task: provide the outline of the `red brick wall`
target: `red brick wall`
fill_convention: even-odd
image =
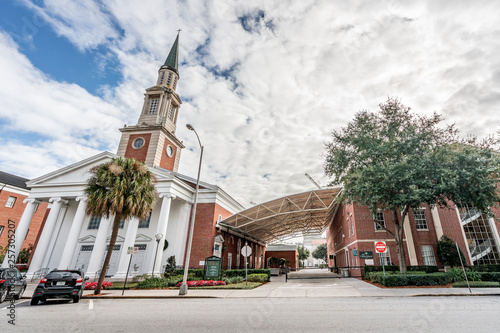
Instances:
[[[275,257],[279,259],[282,258],[288,259],[290,263],[289,263],[288,267],[293,268],[299,268],[299,255],[297,251],[293,251],[266,251],[265,256],[265,261],[267,265],[267,262],[270,257]]]
[[[467,263],[469,265],[471,264],[469,257],[467,254],[467,247],[466,243],[464,239],[462,227],[460,224],[456,210],[456,209],[453,203],[449,203],[450,208],[438,209],[438,213],[440,218],[443,231],[443,234],[451,239],[458,244],[459,247],[466,257]]]
[[[5,248],[8,244],[8,220],[15,221],[16,229],[26,206],[23,202],[27,197],[27,196],[2,190],[0,193],[0,226],[4,227],[2,234],[0,236],[0,246]],[[47,203],[41,203],[37,209],[30,224],[28,232],[25,240],[23,243],[22,248],[26,247],[30,244],[35,244],[36,239],[40,230],[40,226],[47,210]],[[5,207],[7,201],[10,196],[16,197],[17,198],[13,207],[11,208]]]
[[[170,140],[166,139],[165,138],[164,146],[161,159],[160,162],[160,167],[166,169],[173,171],[174,166],[176,157],[177,155],[177,146],[173,144]],[[166,149],[168,145],[172,146],[173,150],[173,154],[170,158],[166,153]]]
[[[437,241],[438,241],[436,232],[434,222],[432,218],[431,209],[428,205],[423,205],[424,210],[428,228],[427,230],[417,230],[413,213],[411,210],[408,215],[413,238],[418,265],[424,265],[421,249],[421,245],[431,245],[433,248],[433,252],[437,263],[437,258],[436,254],[437,248]]]
[[[133,158],[139,161],[145,162],[150,142],[151,135],[152,134],[149,133],[145,134],[131,134],[128,141],[127,146],[124,157],[127,158]],[[145,140],[144,146],[138,149],[133,148],[132,144],[135,139],[141,137]]]
[[[219,234],[223,236],[225,241],[222,247],[226,246],[222,255],[224,260],[223,267],[227,267],[227,261],[228,253],[232,253],[232,269],[236,268],[237,252],[237,246],[239,237],[233,235],[234,244],[230,244],[230,235],[223,232],[217,231],[216,226],[219,215],[222,215],[222,219],[231,216],[232,213],[220,206],[214,203],[202,203],[197,205],[195,224],[190,260],[190,268],[203,268],[198,263],[213,255],[214,237]],[[249,268],[254,268],[255,261],[255,248],[259,245],[247,240],[249,246],[253,246],[253,250],[252,254],[249,258]],[[240,268],[244,268],[244,257],[241,256]],[[244,246],[245,242],[242,238],[241,246]]]

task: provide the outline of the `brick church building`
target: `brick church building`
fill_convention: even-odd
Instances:
[[[188,234],[188,227],[193,206],[196,180],[178,172],[179,163],[184,145],[176,135],[177,119],[182,119],[181,98],[175,91],[179,80],[178,61],[178,50],[179,36],[178,34],[164,64],[160,67],[155,85],[146,89],[144,101],[137,124],[120,128],[122,134],[116,155],[107,151],[29,181],[26,185],[31,188],[24,207],[19,206],[22,212],[16,231],[15,247],[16,257],[22,245],[29,240],[35,226],[39,224],[40,216],[39,205],[50,208],[44,226],[37,243],[28,272],[28,278],[41,270],[74,268],[83,269],[87,276],[93,277],[101,269],[111,234],[112,217],[108,219],[85,215],[86,201],[84,190],[91,168],[119,156],[136,159],[144,162],[157,179],[156,186],[159,197],[155,206],[146,220],[132,218],[121,223],[107,275],[117,278],[125,278],[130,256],[126,250],[132,246],[138,247],[138,253],[132,257],[131,271],[133,275],[151,273],[160,274],[169,256],[175,256],[177,265],[183,268]],[[190,267],[203,268],[205,258],[215,255],[223,258],[223,268],[243,268],[243,261],[240,250],[246,241],[252,249],[252,255],[249,259],[249,267],[263,267],[265,245],[248,235],[218,227],[218,222],[244,208],[218,186],[201,181],[196,212]],[[8,264],[4,259],[3,266]]]
[[[403,224],[403,239],[406,261],[408,265],[436,265],[442,268],[444,266],[436,259],[437,241],[444,235],[456,242],[465,256],[468,265],[485,264],[500,264],[500,222],[488,217],[471,206],[459,209],[452,205],[450,208],[444,208],[423,206],[416,210],[411,210]],[[391,212],[378,212],[374,217],[368,207],[355,204],[346,204],[339,207],[327,231],[327,243],[330,267],[349,267],[350,275],[357,276],[362,274],[361,268],[365,265],[399,265],[394,238],[386,231],[375,223],[375,219],[394,233]],[[375,247],[375,241],[385,241],[388,249],[386,253],[376,254]],[[369,252],[373,258],[361,259],[360,252]],[[495,214],[500,217],[500,211],[496,210]]]

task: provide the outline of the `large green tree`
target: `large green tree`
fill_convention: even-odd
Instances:
[[[297,248],[297,252],[299,253],[299,261],[301,261],[305,260],[309,257],[310,253],[310,251],[306,248],[303,246],[299,245]]]
[[[407,271],[403,241],[403,222],[411,209],[419,208],[422,204],[449,206],[452,200],[457,206],[470,205],[491,214],[491,207],[498,203],[499,197],[497,185],[499,178],[499,156],[490,149],[497,141],[492,137],[480,141],[475,137],[470,136],[464,140],[459,139],[458,132],[453,125],[447,126],[441,125],[442,117],[435,113],[430,116],[417,115],[395,98],[390,98],[380,106],[378,113],[359,111],[353,120],[340,130],[332,132],[332,141],[327,143],[324,167],[326,175],[333,178],[332,184],[344,186],[340,200],[347,202],[353,202],[368,206],[374,215],[379,210],[391,211],[392,221],[380,226],[394,237],[401,272]]]
[[[86,213],[90,215],[104,217],[114,216],[113,223],[112,232],[108,249],[99,278],[97,287],[94,293],[98,294],[100,293],[117,237],[120,221],[132,217],[143,219],[147,218],[156,201],[157,194],[154,185],[155,177],[143,163],[132,159],[118,157],[110,161],[94,167],[91,170],[91,176],[87,182],[85,193],[87,196],[87,204]]]
[[[328,260],[327,245],[328,244],[324,243],[317,246],[312,253],[313,258],[315,258],[319,260],[324,260],[326,264],[327,262],[328,264],[327,258]]]

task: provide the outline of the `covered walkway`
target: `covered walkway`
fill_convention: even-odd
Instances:
[[[340,187],[308,191],[292,195],[286,196],[263,203],[239,212],[219,222],[218,228],[232,230],[250,238],[256,239],[268,244],[275,241],[311,233],[321,233],[331,222],[339,206],[335,199],[339,196],[341,189]]]

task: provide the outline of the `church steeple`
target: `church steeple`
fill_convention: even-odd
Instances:
[[[179,34],[180,30],[178,30],[178,33],[165,62],[160,68],[158,74],[157,85],[159,86],[166,87],[175,91],[177,82],[179,78],[178,65],[178,52]]]
[[[139,117],[137,125],[121,128],[122,136],[118,149],[117,155],[144,161],[149,166],[158,166],[173,171],[177,171],[181,151],[184,147],[182,143],[175,135],[178,112],[182,102],[179,95],[175,91],[179,77],[178,68],[178,54],[179,32],[165,62],[159,69],[156,85],[146,89],[143,107]]]
[[[180,29],[174,42],[163,66],[161,67],[168,67],[166,68],[173,70],[178,76],[178,47],[179,35]]]

